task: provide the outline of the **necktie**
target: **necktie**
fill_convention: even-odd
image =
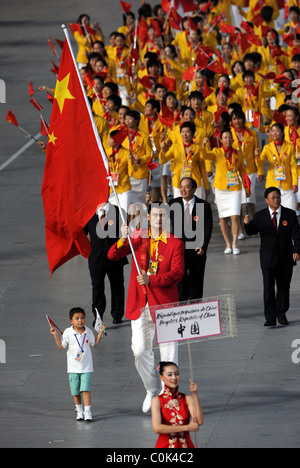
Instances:
[[[190,218],[190,216],[189,203],[187,203],[185,209],[185,216],[186,222],[188,225]]]
[[[277,219],[276,217],[278,213],[277,212],[273,212],[273,221],[272,219],[274,227],[277,232]]]

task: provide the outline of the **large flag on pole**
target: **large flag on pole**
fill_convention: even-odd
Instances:
[[[109,174],[109,168],[107,160],[91,111],[89,104],[76,63],[66,27],[63,28],[67,39],[64,44],[57,80],[51,117],[42,190],[45,217],[46,247],[51,275],[60,266],[75,256],[80,254],[87,258],[90,253],[91,247],[83,228],[95,213],[99,204],[107,201],[109,193],[109,186],[107,178]]]

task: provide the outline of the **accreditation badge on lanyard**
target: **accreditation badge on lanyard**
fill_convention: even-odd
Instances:
[[[275,169],[275,180],[277,181],[281,181],[286,180],[286,170],[285,166],[276,166]]]
[[[110,187],[112,187],[112,184],[113,182],[113,184],[115,187],[118,186],[119,174],[118,172],[111,172],[112,180],[112,182],[111,184],[111,179],[109,183]]]
[[[297,166],[300,166],[300,154],[299,150],[296,154],[296,158]]]
[[[154,256],[155,260],[154,260],[151,258],[150,257],[148,272],[147,271],[148,276],[156,275],[157,274],[158,266],[158,245],[159,241],[157,239],[156,244],[156,246]]]
[[[194,153],[190,150],[189,154],[186,156],[188,156],[188,160],[185,158],[183,162],[182,178],[186,177],[190,178],[192,173],[192,161],[193,155]]]
[[[228,171],[227,176],[228,182],[228,186],[234,186],[238,185],[238,177],[236,172],[234,171]]]
[[[79,346],[80,350],[76,355],[75,360],[79,362],[81,362],[82,358],[84,354],[84,344],[86,336],[86,334],[85,333],[82,342],[82,344],[80,344],[79,339],[78,341],[77,335],[74,335]]]

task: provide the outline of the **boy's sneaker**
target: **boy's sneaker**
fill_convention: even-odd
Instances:
[[[91,422],[93,420],[91,410],[85,410],[84,415],[84,420],[88,422]]]
[[[84,412],[82,410],[78,410],[77,413],[76,420],[79,421],[83,421],[84,419]]]

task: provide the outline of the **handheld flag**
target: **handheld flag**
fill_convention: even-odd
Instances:
[[[47,320],[49,324],[49,325],[57,329],[61,334],[62,336],[63,334],[63,333],[55,323],[49,318],[47,314],[46,315]]]
[[[98,333],[101,327],[103,327],[104,332],[105,335],[107,335],[105,328],[103,326],[103,323],[100,316],[98,311],[96,307],[95,309],[96,313],[96,317],[94,329],[95,329],[97,333]]]
[[[35,138],[25,130],[19,125],[17,120],[15,116],[11,110],[9,110],[6,117],[6,121],[7,121],[12,124],[16,126],[25,134],[29,137],[33,139],[33,140],[37,142],[36,138]]]
[[[30,97],[33,96],[35,92],[33,88],[33,84],[31,81],[29,84],[29,95]]]

